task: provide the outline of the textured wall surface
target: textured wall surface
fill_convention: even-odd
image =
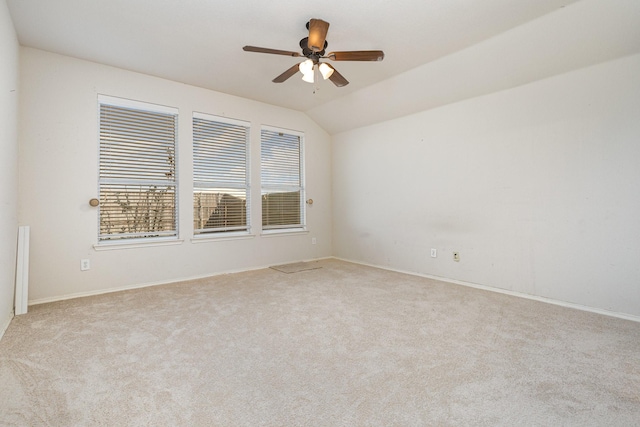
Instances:
[[[18,143],[17,128],[19,48],[13,25],[5,1],[1,0],[0,5],[0,179],[0,336],[5,329],[13,314],[14,288],[18,217],[17,219],[18,169]]]
[[[501,92],[335,135],[333,143],[334,225],[334,254],[339,257],[396,269],[448,278],[640,317],[640,221],[640,170],[637,166],[640,150],[640,55],[633,55]],[[453,262],[452,252],[460,252],[461,261]],[[430,248],[438,249],[438,258],[430,257]]]

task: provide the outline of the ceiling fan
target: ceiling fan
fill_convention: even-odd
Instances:
[[[299,43],[303,53],[252,46],[244,46],[243,51],[282,55],[294,57],[303,57],[308,58],[300,64],[296,64],[275,78],[273,83],[282,83],[300,71],[303,75],[302,80],[313,84],[319,72],[325,80],[328,79],[339,87],[349,84],[348,80],[341,75],[333,66],[319,60],[328,58],[334,61],[382,61],[384,57],[384,52],[380,50],[346,51],[338,52],[331,52],[325,55],[328,44],[326,37],[330,24],[320,19],[310,19],[306,26],[309,31],[309,36],[301,39]]]

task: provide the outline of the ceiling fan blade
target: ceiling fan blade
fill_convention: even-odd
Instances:
[[[325,42],[326,37],[330,23],[319,19],[310,19],[309,24],[309,28],[308,47],[311,51],[315,52],[319,52],[324,50]]]
[[[266,48],[251,46],[244,46],[243,49],[244,51],[261,53],[274,54],[296,57],[302,56],[297,52],[289,51],[274,49]]]
[[[285,81],[291,77],[299,71],[299,64],[296,64],[272,80],[275,83],[281,83]]]
[[[345,86],[349,84],[349,81],[343,76],[333,67],[330,68],[333,68],[333,73],[329,76],[329,80],[334,83],[337,87],[341,87]]]
[[[382,61],[384,58],[384,52],[380,50],[368,50],[366,51],[351,51],[335,52],[331,52],[326,56],[330,59],[336,61]]]

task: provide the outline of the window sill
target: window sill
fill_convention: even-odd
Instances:
[[[302,235],[310,233],[307,229],[301,228],[296,228],[294,229],[287,229],[267,230],[263,230],[260,237],[278,237],[296,235]]]
[[[124,249],[128,249],[148,247],[168,246],[175,245],[180,245],[185,241],[182,239],[173,239],[171,240],[153,240],[134,242],[130,241],[128,242],[100,243],[93,245],[94,250],[99,251],[117,250]]]
[[[222,234],[216,235],[207,234],[195,236],[191,239],[191,243],[197,244],[202,243],[217,242],[222,241],[251,239],[255,238],[255,234],[243,233],[226,233]]]

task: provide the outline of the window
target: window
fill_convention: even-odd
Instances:
[[[249,124],[245,122],[195,113],[193,117],[193,143],[194,185],[193,189],[194,217],[194,234],[204,234],[228,232],[249,231],[249,223],[247,213],[249,206],[249,184],[247,170],[249,142]]]
[[[263,230],[270,230],[304,228],[305,224],[304,206],[303,153],[303,134],[287,131],[264,127],[261,133],[261,170],[262,222]]]
[[[99,190],[100,198],[99,221],[99,242],[124,241],[128,239],[172,237],[177,237],[176,145],[177,109],[100,96],[99,101]]]

